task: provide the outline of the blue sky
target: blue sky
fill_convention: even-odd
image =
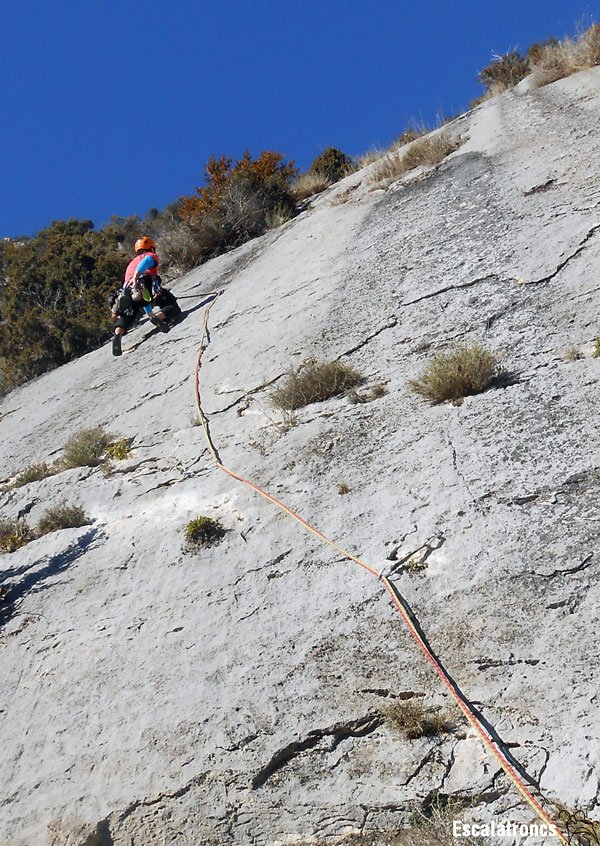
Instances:
[[[134,3],[129,0],[38,2],[9,0],[4,8],[0,68],[3,85],[0,94],[0,162],[3,198],[0,207],[0,237],[32,234],[57,218],[91,218],[100,227],[113,214],[126,215],[164,206],[202,183],[204,165],[210,154],[238,157],[248,147],[254,156],[264,149],[280,150],[305,170],[318,153],[331,144],[353,155],[390,143],[413,117],[432,122],[437,115],[462,112],[481,91],[476,76],[493,55],[554,35],[573,34],[579,22],[600,21],[600,1],[510,0],[484,3],[479,0],[431,0],[424,4],[402,0],[282,0],[278,3],[261,0],[206,0]]]

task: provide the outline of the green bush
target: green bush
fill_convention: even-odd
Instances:
[[[485,91],[495,94],[513,87],[531,72],[528,59],[514,49],[502,55],[495,56],[490,64],[483,68],[478,75],[478,80],[484,87]]]
[[[462,346],[454,348],[448,352],[435,356],[418,378],[409,382],[411,389],[433,403],[437,403],[448,400],[458,400],[470,395],[484,391],[501,373],[497,356],[476,344],[470,347]]]
[[[285,411],[292,411],[315,402],[323,401],[340,394],[364,381],[364,377],[356,370],[352,366],[336,360],[328,362],[319,361],[314,359],[308,359],[295,371],[289,373],[281,387],[275,390],[271,398],[274,406]]]
[[[131,454],[131,439],[127,438],[122,438],[108,443],[105,450],[106,454],[115,460],[123,460],[128,458]]]
[[[219,521],[206,516],[199,516],[187,524],[184,530],[185,539],[189,547],[193,548],[213,545],[219,542],[225,534],[225,530]]]
[[[49,533],[68,528],[77,528],[91,523],[89,519],[81,508],[76,506],[69,506],[62,502],[59,506],[51,507],[44,512],[37,525],[35,533],[37,538]]]
[[[23,546],[33,539],[33,534],[29,526],[25,520],[0,517],[0,553],[11,553]]]
[[[308,172],[325,178],[330,184],[338,181],[346,176],[355,170],[353,160],[347,155],[338,149],[333,147],[329,147],[323,151],[320,155],[315,158],[310,167]]]
[[[113,441],[114,436],[105,432],[101,426],[82,430],[69,438],[63,449],[63,454],[60,460],[60,469],[68,469],[86,466],[95,467],[101,464],[106,454],[108,445]]]
[[[108,232],[95,232],[91,220],[56,221],[32,238],[6,242],[2,250],[2,293],[0,309],[2,328],[0,335],[0,365],[6,385],[12,387],[62,364],[99,346],[111,333],[106,299],[116,280],[122,277],[128,257],[121,249],[116,238]]]
[[[55,471],[44,462],[34,464],[30,465],[18,474],[14,482],[14,487],[17,488],[25,485],[31,482],[42,480],[52,475]]]

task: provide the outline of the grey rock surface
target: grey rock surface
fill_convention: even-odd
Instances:
[[[75,469],[0,494],[0,514],[36,521],[47,506],[64,501],[84,508],[92,525],[49,534],[0,559],[9,607],[0,634],[3,685],[1,843],[7,846],[157,846],[167,844],[381,843],[437,794],[458,800],[472,820],[529,820],[531,815],[413,643],[380,584],[247,488],[216,468],[196,421],[194,371],[208,291],[222,291],[210,313],[210,339],[201,370],[201,392],[210,430],[225,464],[265,488],[346,549],[392,575],[447,669],[547,797],[600,819],[598,662],[600,442],[597,423],[599,362],[591,353],[598,333],[600,70],[591,70],[535,91],[506,92],[450,125],[465,142],[441,166],[407,175],[385,191],[372,188],[367,168],[326,191],[297,219],[179,279],[172,287],[190,313],[164,337],[141,326],[126,337],[122,359],[111,358],[109,345],[14,391],[0,402],[0,424],[5,482],[32,462],[54,460],[71,434],[94,424],[133,441],[131,457],[111,467]],[[433,355],[455,343],[477,341],[500,354],[510,380],[459,405],[426,405],[408,387]],[[288,426],[269,399],[284,374],[309,356],[343,358],[388,392],[360,405],[339,397],[300,410]],[[450,719],[452,731],[408,741],[385,721],[387,709],[406,698]],[[195,553],[185,550],[183,528],[199,514],[217,517],[228,531],[220,544]],[[571,346],[583,357],[564,360]]]

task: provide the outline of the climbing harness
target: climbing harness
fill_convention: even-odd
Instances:
[[[415,615],[398,589],[383,572],[379,571],[331,540],[292,509],[255,483],[229,468],[224,464],[212,439],[208,421],[202,407],[199,378],[203,355],[211,340],[208,325],[210,311],[220,295],[216,290],[202,295],[212,299],[205,309],[202,335],[199,347],[194,378],[195,402],[208,449],[217,467],[227,475],[250,488],[302,525],[305,529],[349,560],[380,580],[391,598],[393,605],[401,616],[408,630],[427,660],[448,690],[484,745],[508,777],[521,796],[536,814],[565,845],[569,846],[570,841],[526,785],[523,779],[517,772],[514,764],[509,761],[512,757],[494,730],[466,698],[433,651]]]

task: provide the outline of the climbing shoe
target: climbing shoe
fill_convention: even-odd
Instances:
[[[163,332],[168,332],[170,327],[168,326],[166,322],[157,317],[150,316],[149,319],[152,324],[157,327]]]
[[[122,355],[121,336],[115,335],[114,334],[112,342],[112,352],[114,356],[118,356]]]

